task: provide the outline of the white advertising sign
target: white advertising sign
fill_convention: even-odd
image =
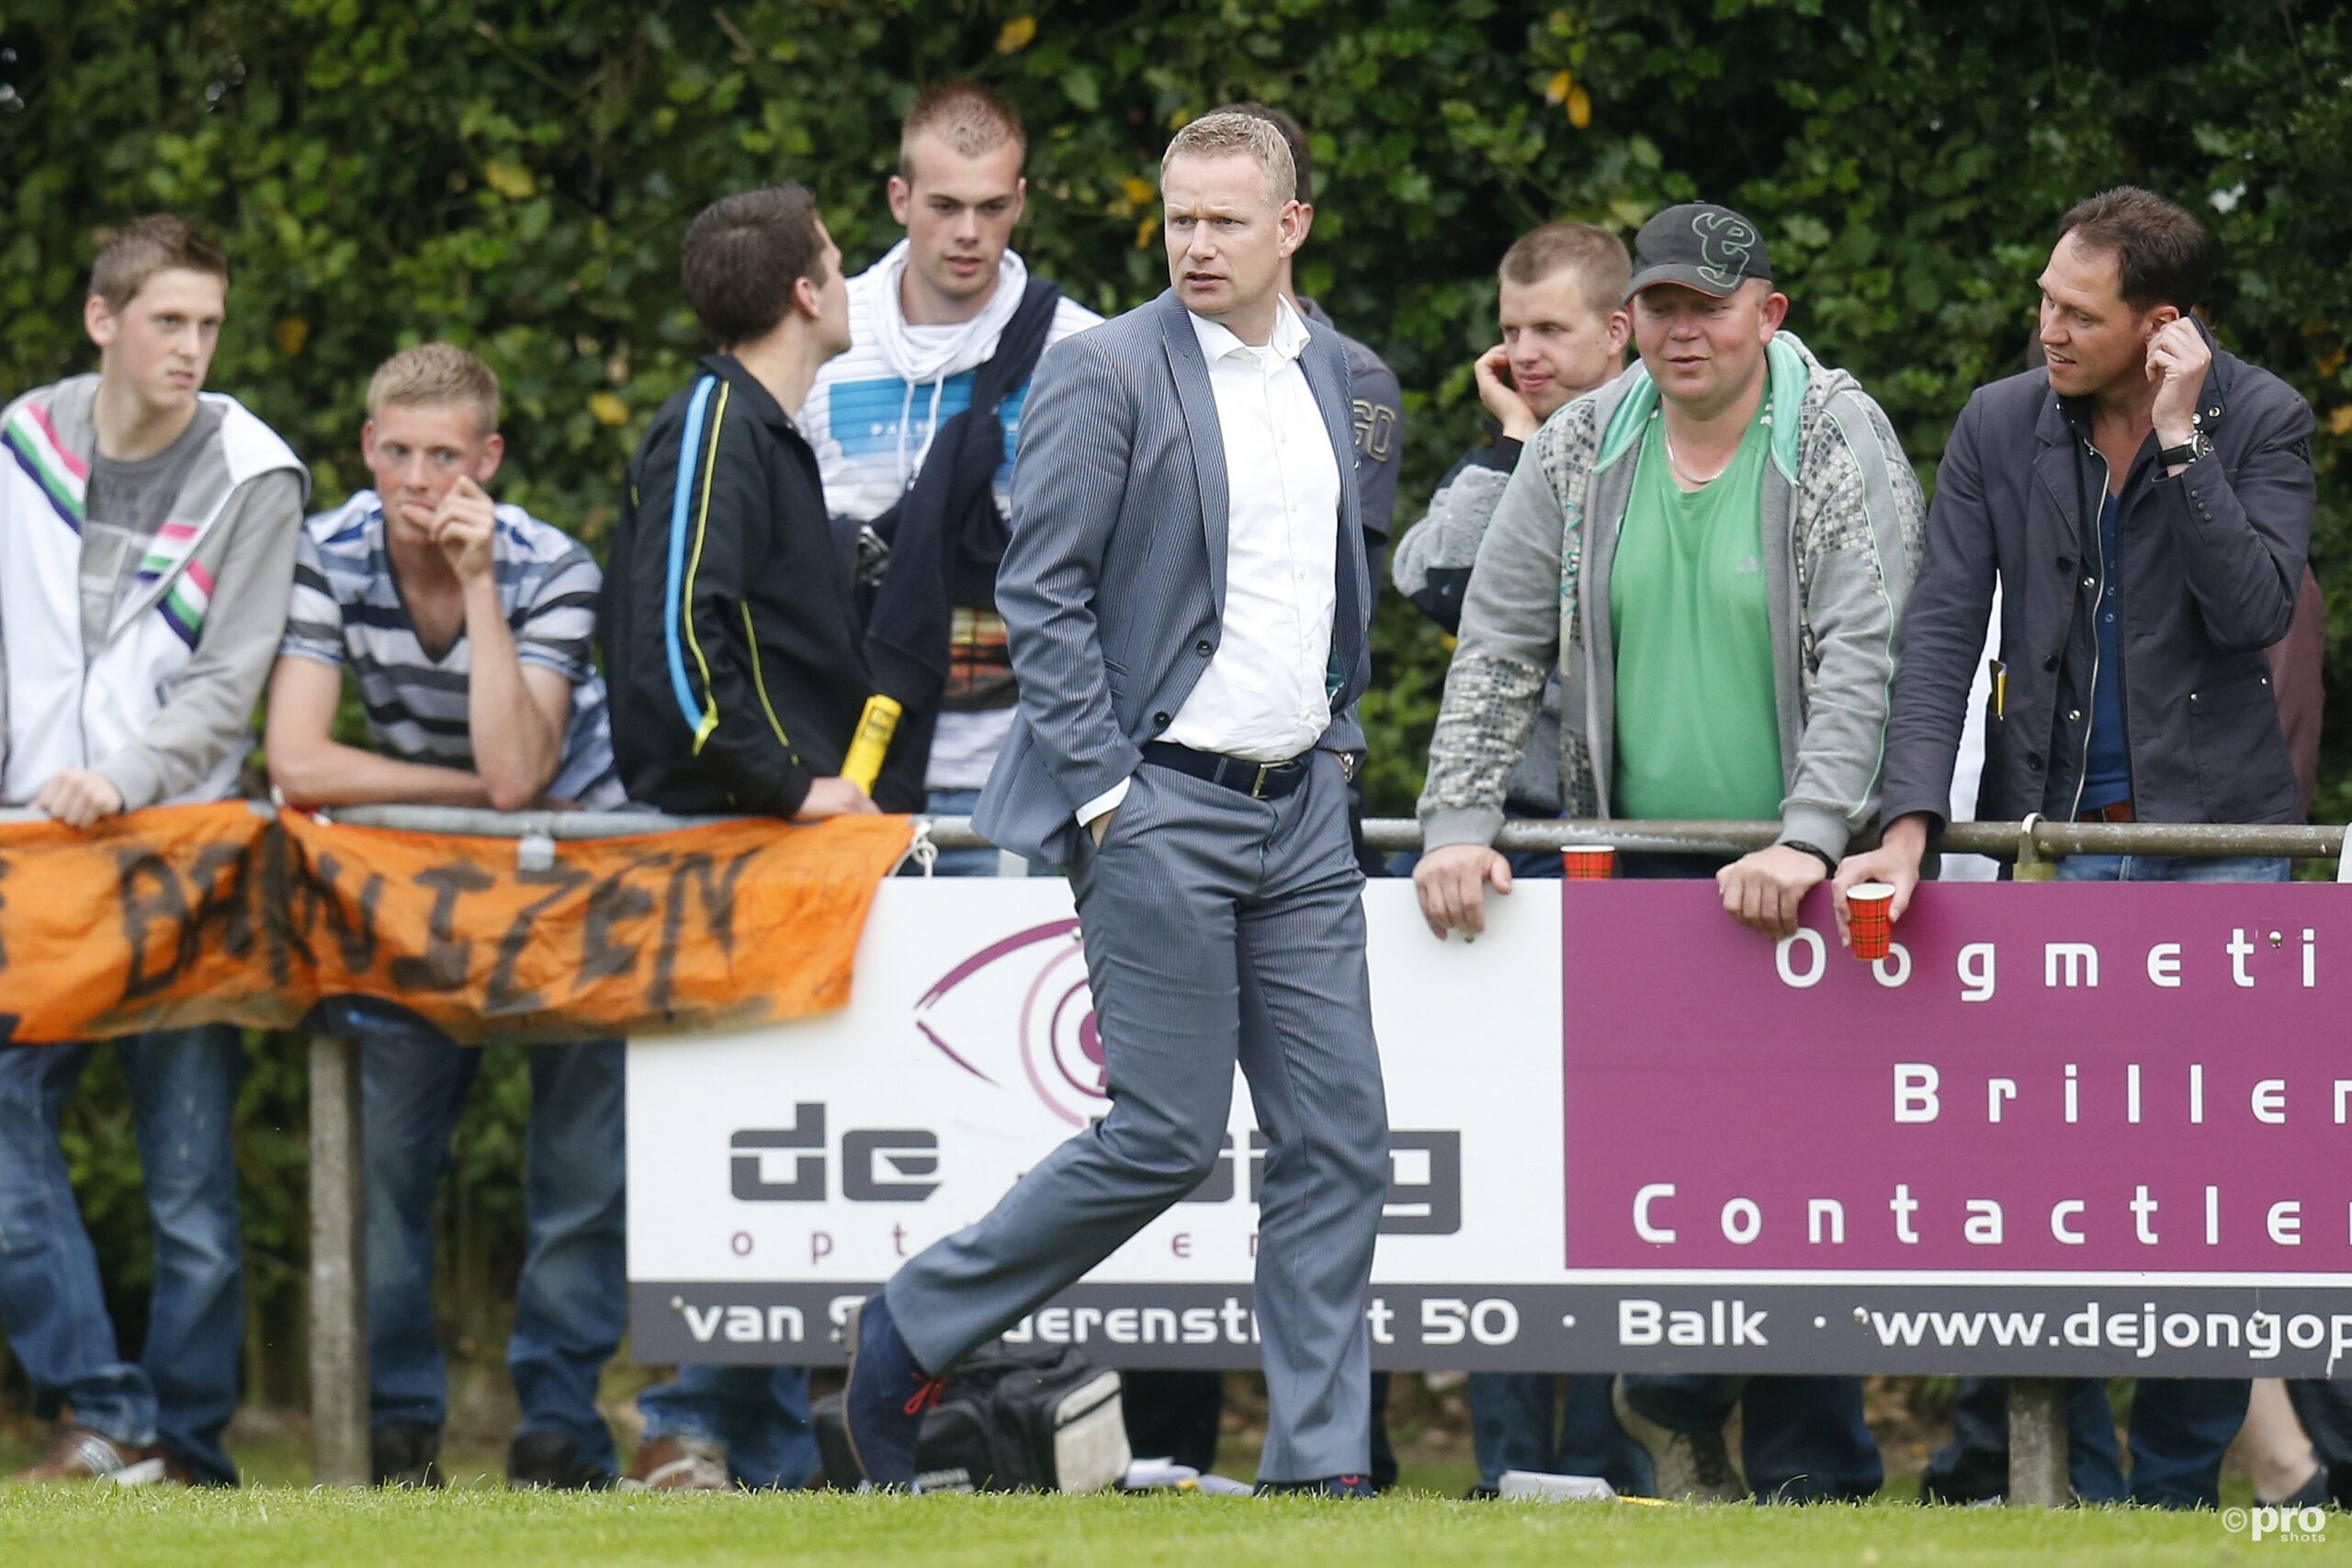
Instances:
[[[628,1055],[629,1252],[635,1353],[647,1360],[821,1362],[840,1359],[833,1331],[844,1313],[919,1249],[983,1214],[1032,1163],[1109,1107],[1070,895],[1062,880],[898,879],[884,884],[861,942],[852,1006],[831,1016],[734,1035],[633,1042]],[[1549,887],[1505,902],[1481,942],[1436,943],[1401,881],[1368,886],[1369,964],[1392,1127],[1391,1183],[1377,1255],[1374,1325],[1383,1361],[1398,1365],[1466,1364],[1471,1348],[1505,1354],[1526,1335],[1510,1294],[1455,1282],[1556,1280],[1555,1237],[1562,1232],[1559,900]],[[1066,1297],[1015,1331],[1079,1340],[1129,1365],[1251,1365],[1257,1360],[1250,1309],[1261,1147],[1245,1084],[1237,1072],[1227,1152],[1207,1185],[1140,1231]]]

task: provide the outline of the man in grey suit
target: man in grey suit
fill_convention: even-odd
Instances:
[[[1360,547],[1346,360],[1336,333],[1305,323],[1277,290],[1281,264],[1303,237],[1291,156],[1278,130],[1260,118],[1225,112],[1193,121],[1170,143],[1161,171],[1171,289],[1153,302],[1049,348],[1034,379],[1012,485],[1012,537],[998,586],[1022,696],[1018,721],[978,807],[974,823],[1004,850],[1064,864],[1076,892],[1113,1109],[1023,1177],[989,1216],[916,1257],[849,1322],[845,1426],[862,1471],[875,1485],[912,1486],[921,1414],[955,1362],[1074,1281],[1208,1176],[1223,1145],[1237,1061],[1267,1137],[1255,1302],[1271,1396],[1261,1486],[1369,1495],[1366,1296],[1387,1167],[1385,1104],[1370,1016],[1361,884],[1345,820],[1350,760],[1363,743],[1351,711],[1368,679],[1369,585]]]

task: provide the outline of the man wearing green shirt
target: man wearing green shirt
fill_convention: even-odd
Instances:
[[[1756,226],[1729,209],[1696,202],[1661,211],[1640,231],[1626,297],[1642,366],[1555,413],[1528,445],[1497,510],[1468,585],[1419,811],[1427,851],[1415,874],[1422,911],[1436,935],[1482,931],[1485,892],[1509,893],[1510,870],[1490,845],[1503,819],[1504,785],[1555,669],[1562,683],[1561,789],[1567,817],[1769,819],[1781,826],[1775,844],[1726,863],[1696,856],[1620,857],[1626,875],[1713,875],[1728,914],[1770,938],[1793,932],[1800,901],[1875,818],[1895,625],[1909,588],[1922,536],[1922,493],[1883,413],[1849,374],[1826,367],[1782,325],[1790,301],[1772,288],[1767,247]],[[1867,1497],[1883,1477],[1854,1379],[1640,1376],[1619,1381],[1619,1419],[1653,1452],[1661,1496]],[[1731,1407],[1744,1402],[1745,1489],[1721,1434]]]

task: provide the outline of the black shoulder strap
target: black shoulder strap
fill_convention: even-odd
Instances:
[[[1032,276],[1025,287],[1022,302],[1001,333],[995,354],[976,374],[971,407],[995,412],[1003,399],[1030,379],[1046,344],[1062,293],[1057,285]]]

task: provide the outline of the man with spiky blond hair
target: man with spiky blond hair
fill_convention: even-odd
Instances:
[[[1280,292],[1281,266],[1305,236],[1292,156],[1276,127],[1231,112],[1194,120],[1171,141],[1161,164],[1169,292],[1045,355],[1014,466],[1012,536],[999,586],[1022,703],[974,820],[1002,849],[1065,865],[1076,894],[1112,1103],[1108,1114],[1040,1161],[983,1220],[922,1251],[850,1319],[844,1424],[859,1468],[875,1485],[912,1487],[921,1412],[955,1363],[1080,1277],[1209,1175],[1226,1136],[1236,1066],[1247,1078],[1267,1139],[1255,1296],[1271,1403],[1261,1486],[1368,1496],[1368,1277],[1387,1172],[1386,1111],[1370,1014],[1359,872],[1347,829],[1348,758],[1363,742],[1351,708],[1367,680],[1370,585],[1362,548],[1347,360],[1336,333],[1306,322]]]
[[[1025,207],[1025,134],[1018,111],[998,93],[972,82],[947,82],[921,92],[902,121],[899,171],[888,182],[888,208],[906,237],[848,284],[851,348],[820,368],[798,420],[818,456],[828,509],[839,535],[860,542],[867,654],[880,689],[906,706],[886,760],[884,794],[910,793],[936,815],[968,816],[1011,728],[1017,693],[994,592],[1004,545],[1012,457],[1034,369],[1042,350],[1102,319],[1029,270],[1009,242]],[[935,868],[942,874],[995,874],[999,854],[981,847],[943,852]]]

